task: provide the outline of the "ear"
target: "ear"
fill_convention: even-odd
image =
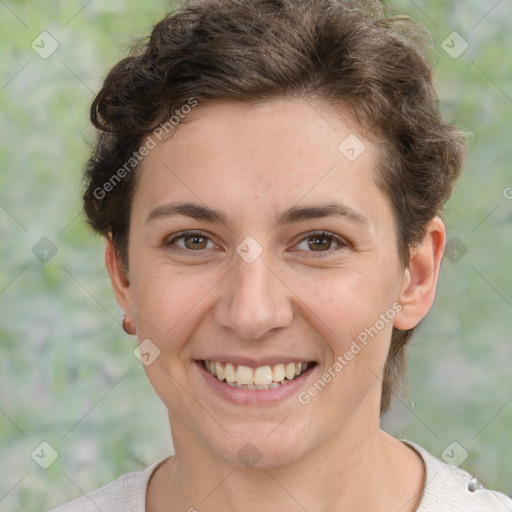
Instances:
[[[110,278],[113,290],[118,304],[126,316],[123,327],[124,328],[128,327],[129,331],[136,330],[131,325],[133,321],[132,307],[132,296],[130,282],[121,262],[118,254],[112,241],[111,234],[106,237],[105,256],[105,262]],[[133,334],[136,332],[129,332]]]
[[[399,291],[398,302],[402,305],[402,309],[395,318],[393,325],[398,329],[405,330],[414,328],[426,315],[430,309],[434,300],[437,281],[444,252],[446,240],[446,232],[444,222],[437,216],[428,223],[425,236],[421,244],[413,249],[409,263],[404,272]]]

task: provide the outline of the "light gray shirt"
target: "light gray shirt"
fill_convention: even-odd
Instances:
[[[417,451],[424,461],[426,472],[426,477],[423,495],[419,506],[416,512],[512,512],[512,499],[499,492],[485,489],[468,473],[462,469],[453,467],[441,461],[413,442],[402,440]],[[152,474],[163,461],[162,460],[141,471],[126,474],[101,488],[82,496],[71,502],[49,512],[111,512],[145,512],[146,491],[149,480]]]

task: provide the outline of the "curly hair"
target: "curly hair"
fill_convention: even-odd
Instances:
[[[85,169],[84,208],[87,220],[95,231],[105,236],[110,234],[123,265],[128,268],[127,251],[131,203],[136,185],[137,168],[144,138],[190,102],[227,101],[257,103],[278,98],[292,97],[323,100],[335,110],[347,114],[378,143],[380,157],[376,182],[389,199],[394,215],[398,254],[405,267],[408,263],[411,249],[422,240],[428,221],[440,214],[464,163],[465,141],[462,132],[441,119],[429,55],[431,47],[428,32],[410,17],[390,15],[379,1],[317,0],[190,0],[156,24],[148,40],[138,44],[129,55],[111,69],[91,107],[91,121],[98,130],[96,145]],[[389,352],[385,365],[381,399],[381,414],[390,408],[392,394],[404,379],[406,370],[405,347],[413,331],[394,328]]]

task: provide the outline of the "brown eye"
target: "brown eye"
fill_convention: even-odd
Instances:
[[[206,248],[207,238],[200,235],[189,235],[181,237],[184,239],[185,243],[185,247],[192,250],[197,249],[204,249]]]
[[[349,243],[342,238],[332,233],[326,232],[313,232],[307,234],[295,247],[293,250],[298,251],[296,250],[312,253],[318,253],[318,256],[323,256],[325,252],[326,256],[346,247],[350,247]]]
[[[209,237],[200,232],[184,232],[166,241],[164,244],[167,248],[177,252],[200,252],[213,246]],[[212,245],[208,246],[209,241]]]
[[[332,244],[332,237],[328,237],[324,235],[316,235],[309,238],[308,246],[314,251],[321,251],[326,249],[330,249]]]

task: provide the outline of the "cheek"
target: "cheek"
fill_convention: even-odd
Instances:
[[[346,343],[347,338],[355,338],[367,328],[371,327],[380,319],[380,315],[389,311],[388,316],[393,314],[393,296],[390,292],[395,285],[390,277],[374,272],[357,271],[352,268],[350,271],[334,272],[319,279],[302,279],[297,293],[325,325],[327,339],[335,338],[341,343]],[[385,322],[386,326],[378,324],[379,330],[384,330],[389,322]]]
[[[332,274],[327,278],[309,283],[304,282],[300,293],[309,297],[307,304],[318,317],[313,325],[319,330],[328,348],[327,357],[321,378],[329,380],[332,384],[323,399],[346,405],[346,411],[356,407],[371,389],[379,389],[383,368],[388,354],[394,318],[396,314],[390,289],[393,280],[389,276],[378,279],[375,272],[356,272],[353,268],[351,272]],[[331,413],[335,415],[340,412],[336,409]]]
[[[379,397],[384,365],[388,354],[394,318],[397,312],[393,307],[393,299],[389,293],[389,284],[383,281],[378,283],[363,274],[351,274],[351,278],[327,279],[320,284],[324,286],[308,286],[310,299],[307,303],[318,317],[314,325],[320,332],[328,348],[328,355],[318,379],[329,384],[325,386],[317,381],[299,399],[311,401],[321,408],[323,417],[326,422],[332,421],[338,425],[345,420],[368,399],[371,405]],[[323,407],[327,403],[332,405],[328,407]]]
[[[173,270],[166,263],[159,264],[147,264],[139,269],[138,278],[134,284],[134,297],[136,322],[139,339],[151,338],[158,345],[163,352],[171,351],[176,352],[186,343],[187,336],[197,321],[207,300],[208,293],[211,293],[221,277],[218,273],[196,272]]]
[[[188,395],[183,393],[183,386],[187,378],[187,372],[192,359],[190,340],[194,331],[206,314],[208,291],[212,290],[220,278],[199,272],[185,273],[170,269],[168,264],[157,264],[153,263],[141,267],[138,280],[134,284],[134,300],[136,307],[136,317],[137,335],[140,343],[148,339],[156,346],[154,360],[143,367],[150,383],[157,394],[170,411],[176,412],[189,410]]]

